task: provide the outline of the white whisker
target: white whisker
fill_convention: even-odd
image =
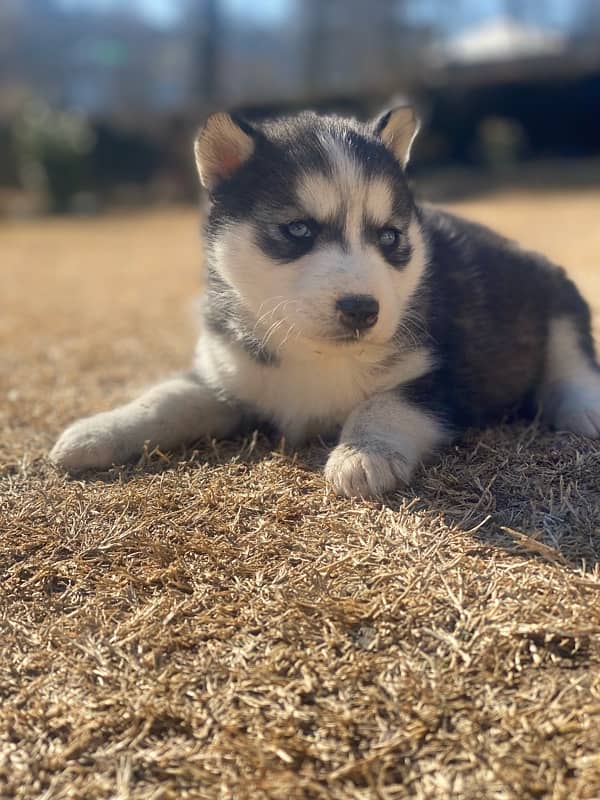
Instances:
[[[282,318],[271,325],[266,334],[261,341],[261,347],[265,348],[275,332],[283,325],[286,323],[286,320]]]
[[[274,300],[280,297],[284,297],[284,298],[271,309],[264,313],[256,319],[252,331],[253,335],[257,335],[256,334],[263,321],[270,317],[273,318],[281,309],[284,316],[287,309],[290,304],[299,304],[299,300],[288,298],[286,298],[280,294],[262,302],[259,311],[263,308],[266,303]]]
[[[290,323],[288,331],[286,335],[277,348],[279,352],[285,345],[288,341],[293,331],[297,330],[296,325],[295,327],[294,323]],[[300,333],[298,330],[298,334]]]

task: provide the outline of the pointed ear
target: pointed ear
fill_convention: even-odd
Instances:
[[[218,112],[210,115],[197,136],[194,147],[196,163],[201,182],[210,192],[222,181],[232,176],[253,153],[255,145],[251,126],[223,112]]]
[[[419,129],[419,121],[413,108],[409,106],[402,106],[389,111],[376,120],[374,132],[393,153],[402,166],[406,166],[409,160],[411,148]]]

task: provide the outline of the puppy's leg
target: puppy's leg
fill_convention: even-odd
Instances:
[[[586,320],[563,316],[551,321],[549,330],[544,377],[539,399],[544,417],[548,423],[558,430],[570,431],[593,438],[600,438],[600,370],[594,360],[593,347],[587,327],[580,331]]]
[[[219,400],[198,374],[190,373],[158,384],[133,401],[116,409],[78,420],[64,431],[50,453],[50,459],[61,469],[74,472],[90,468],[104,468],[116,463],[122,463],[142,452],[145,443],[169,449],[207,434],[222,437],[234,430],[241,418],[240,409]]]
[[[400,483],[408,483],[416,466],[439,445],[450,440],[451,435],[442,422],[432,414],[405,400],[396,392],[387,392],[368,398],[351,413],[343,427],[339,443],[330,454],[325,469],[325,476],[339,495],[364,497],[378,496],[393,489]]]

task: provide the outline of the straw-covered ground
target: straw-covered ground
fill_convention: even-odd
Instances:
[[[76,417],[123,401],[149,382],[187,365],[194,341],[193,298],[199,286],[196,214],[184,210],[101,219],[3,223],[0,227],[0,381],[0,798],[157,800],[161,798],[599,798],[600,792],[600,445],[571,435],[552,435],[536,427],[501,428],[472,435],[419,475],[414,485],[378,503],[336,499],[326,492],[320,470],[326,454],[319,444],[295,454],[259,437],[225,443],[204,442],[171,454],[149,453],[137,464],[71,481],[51,469],[45,454],[62,427]],[[456,207],[567,264],[593,305],[600,302],[600,189],[512,193],[460,204]]]

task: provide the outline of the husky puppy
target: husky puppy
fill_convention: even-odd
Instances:
[[[337,493],[348,496],[378,496],[409,480],[419,463],[470,426],[483,426],[514,413],[534,414],[538,408],[549,425],[590,437],[600,436],[600,371],[595,358],[588,307],[562,269],[478,225],[416,203],[403,172],[419,125],[412,109],[401,106],[369,124],[310,113],[254,124],[221,112],[210,116],[194,144],[198,171],[212,202],[206,226],[206,287],[199,344],[191,372],[161,383],[127,405],[76,422],[62,434],[50,455],[56,466],[69,471],[108,467],[139,454],[147,442],[169,449],[205,436],[226,437],[242,427],[271,423],[294,445],[314,435],[339,436],[325,466],[325,477]]]

